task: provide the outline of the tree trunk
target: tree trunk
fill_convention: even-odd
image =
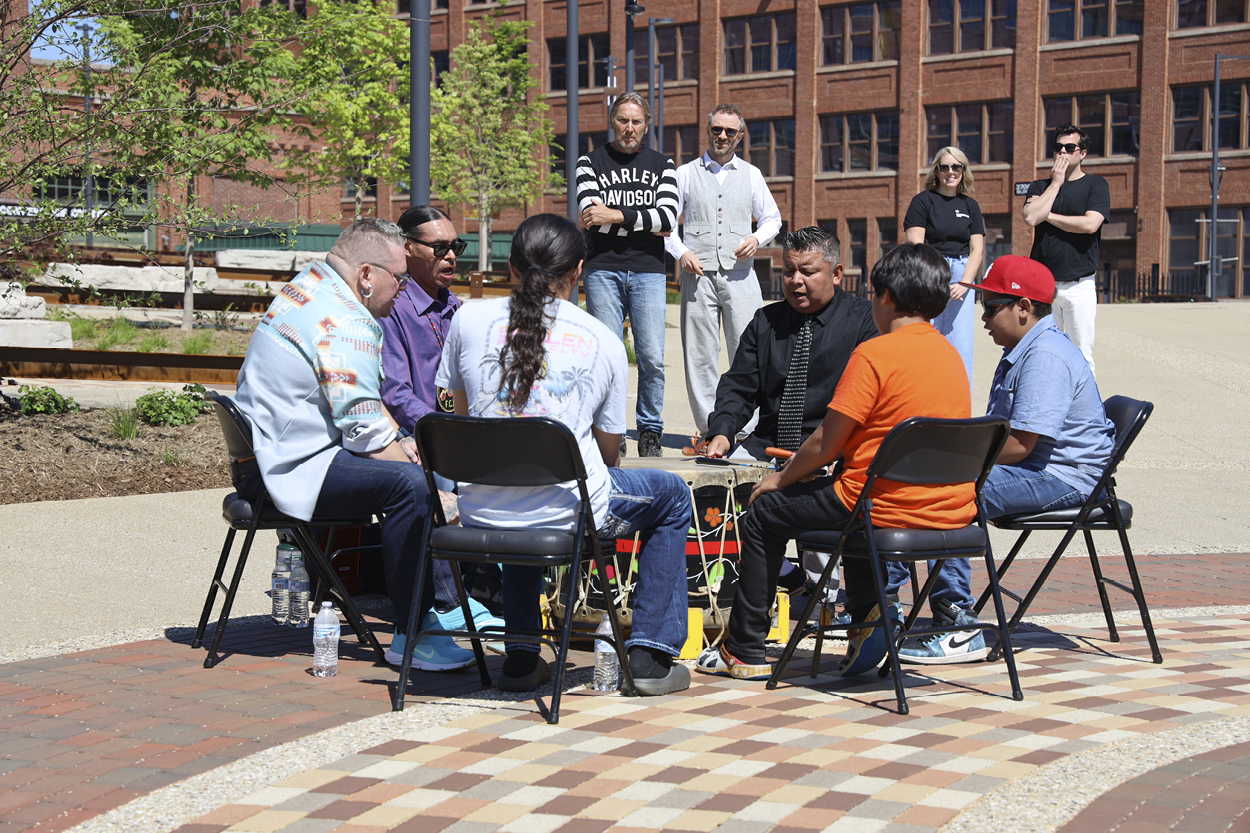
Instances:
[[[188,215],[187,222],[185,255],[183,311],[181,330],[189,332],[193,330],[194,322],[194,226]],[[188,184],[188,194],[187,205],[189,215],[191,210],[191,203],[194,197],[194,177],[190,177]]]
[[[355,215],[354,219],[360,219],[362,215],[363,203],[363,187],[358,181],[355,186]]]
[[[478,220],[479,226],[479,249],[478,270],[483,271],[489,271],[493,266],[491,245],[492,231],[492,220],[490,210],[490,206],[484,197],[479,197],[478,210],[479,216]]]

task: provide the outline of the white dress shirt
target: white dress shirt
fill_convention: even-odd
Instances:
[[[729,170],[745,166],[749,173],[752,194],[751,203],[751,212],[756,222],[755,236],[760,248],[767,246],[780,231],[782,222],[780,212],[759,168],[735,155],[723,166],[715,162],[706,151],[701,157],[677,168],[677,216],[682,217],[689,189],[690,165],[704,165],[722,184],[728,175]],[[678,230],[665,239],[665,248],[672,257],[678,261],[689,250],[682,240]]]

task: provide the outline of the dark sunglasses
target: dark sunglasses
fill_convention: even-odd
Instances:
[[[1065,152],[1069,154],[1075,154],[1080,149],[1078,144],[1072,143],[1056,143],[1054,146],[1054,151],[1056,154],[1060,152]]]
[[[994,316],[999,308],[1010,305],[1015,304],[1018,298],[986,299],[983,298],[981,302],[983,309],[982,317],[986,318]]]
[[[453,252],[458,257],[462,255],[468,246],[468,241],[458,238],[454,241],[450,243],[425,241],[410,235],[405,235],[407,239],[415,243],[430,247],[437,260],[445,257],[449,251]]]
[[[737,129],[719,126],[709,126],[709,132],[714,136],[718,136],[723,133],[725,137],[732,140],[741,132]]]
[[[942,173],[961,173],[964,169],[964,165],[961,163],[947,164],[938,164],[938,170]]]

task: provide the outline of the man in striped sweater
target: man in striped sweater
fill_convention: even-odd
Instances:
[[[636,415],[639,457],[661,457],[666,287],[663,237],[676,228],[677,198],[675,165],[670,159],[642,144],[651,116],[646,99],[635,93],[626,93],[616,99],[609,113],[615,140],[578,159],[576,193],[583,226],[590,231],[584,283],[589,313],[623,338],[623,320],[629,315],[639,375]]]

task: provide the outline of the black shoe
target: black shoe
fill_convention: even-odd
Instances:
[[[531,672],[522,676],[510,677],[501,673],[497,683],[497,688],[503,691],[516,692],[527,692],[535,690],[549,681],[551,677],[550,667],[546,660],[536,654],[537,662]]]
[[[650,430],[640,430],[637,444],[639,457],[662,457],[661,442],[661,435],[659,432]]]
[[[634,678],[634,685],[639,696],[661,696],[686,690],[690,687],[691,678],[689,669],[685,666],[678,663],[673,663],[666,676],[658,678]]]
[[[804,569],[795,569],[786,574],[779,575],[777,584],[779,589],[785,589],[789,594],[793,595],[803,590],[806,584],[806,575]]]

